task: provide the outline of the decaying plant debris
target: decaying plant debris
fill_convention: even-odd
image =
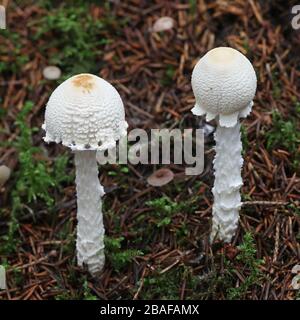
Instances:
[[[299,164],[300,74],[299,53],[300,33],[291,28],[288,1],[147,1],[131,0],[127,1],[108,1],[102,6],[84,4],[50,5],[42,1],[8,1],[8,30],[0,31],[0,165],[7,165],[12,171],[12,176],[0,190],[0,263],[7,268],[8,289],[0,292],[0,299],[160,299],[166,298],[193,299],[296,299],[300,293],[291,286],[294,275],[292,269],[300,260],[299,206],[300,196]],[[53,145],[46,148],[42,141],[43,132],[39,129],[43,120],[44,106],[50,94],[59,82],[43,79],[43,69],[50,64],[61,68],[63,79],[72,74],[82,72],[94,73],[111,82],[122,95],[130,128],[194,128],[205,125],[204,120],[197,120],[190,111],[194,104],[190,81],[191,71],[199,58],[212,47],[228,45],[239,50],[252,61],[258,75],[258,88],[252,114],[243,121],[244,169],[243,206],[238,233],[230,246],[219,243],[209,246],[213,176],[212,172],[213,144],[211,132],[206,138],[205,170],[201,176],[184,176],[184,168],[176,165],[168,166],[174,174],[174,180],[160,188],[149,185],[146,178],[160,166],[109,166],[101,172],[101,184],[105,186],[104,220],[107,233],[106,245],[108,261],[101,278],[93,279],[75,265],[74,240],[76,221],[76,208],[72,158],[61,146]],[[161,16],[174,19],[174,27],[163,32],[151,32],[153,25]]]

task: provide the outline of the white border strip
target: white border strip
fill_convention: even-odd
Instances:
[[[6,8],[2,5],[0,5],[0,29],[6,29]]]
[[[6,289],[6,272],[4,267],[0,265],[0,291],[1,289],[4,290]]]

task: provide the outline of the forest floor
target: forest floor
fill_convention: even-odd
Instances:
[[[1,299],[300,299],[300,292],[292,288],[293,267],[300,263],[300,192],[299,166],[300,116],[300,31],[292,30],[289,1],[194,1],[146,1],[140,0],[104,1],[105,5],[99,6],[96,1],[51,1],[7,1],[7,30],[0,30],[0,164],[11,168],[12,176],[0,189],[0,262],[7,270],[7,290],[0,291]],[[208,243],[211,224],[214,144],[213,133],[207,134],[205,140],[205,168],[200,176],[185,176],[183,165],[107,165],[100,168],[100,179],[106,190],[103,209],[106,232],[106,264],[103,273],[96,280],[76,265],[75,248],[76,226],[76,198],[73,156],[70,150],[60,145],[44,143],[42,126],[46,103],[51,93],[63,80],[76,73],[87,72],[96,74],[111,82],[123,97],[129,128],[200,128],[206,125],[205,120],[191,115],[194,99],[190,84],[191,72],[198,59],[210,49],[217,46],[230,46],[243,52],[253,63],[258,79],[258,88],[252,113],[242,123],[244,157],[242,198],[245,203],[242,207],[239,228],[231,244]],[[162,187],[150,186],[146,179],[162,166],[174,172],[174,180]],[[62,71],[62,76],[57,82],[43,79],[43,68],[48,65],[57,65]],[[165,16],[173,18],[174,28],[163,32],[153,32],[154,22]]]

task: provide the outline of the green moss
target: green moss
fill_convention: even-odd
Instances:
[[[187,293],[187,298],[191,297],[193,300],[196,288],[200,281],[193,275],[192,270],[188,266],[180,265],[175,268],[163,273],[160,272],[163,270],[158,270],[154,273],[145,278],[140,296],[140,298],[146,300],[150,299],[171,300],[179,300],[180,298],[182,284],[185,282],[186,285],[185,290]]]
[[[295,118],[291,117],[290,119],[284,119],[282,115],[276,109],[272,113],[272,126],[270,130],[266,132],[267,148],[270,151],[275,148],[282,148],[286,150],[291,153],[293,166],[296,168],[300,165],[300,154],[299,150],[300,136],[300,131],[298,127],[299,123],[297,122]]]
[[[113,267],[117,272],[121,271],[121,269],[129,265],[136,256],[142,256],[143,254],[144,253],[140,250],[134,249],[128,249],[122,248],[122,243],[125,239],[122,237],[115,238],[105,236],[105,247],[106,255],[108,258]]]
[[[233,299],[241,299],[245,298],[247,291],[254,287],[255,285],[259,285],[262,281],[262,273],[259,268],[264,262],[263,260],[257,259],[256,255],[257,251],[254,239],[252,233],[246,233],[243,240],[242,244],[238,246],[239,252],[236,258],[239,268],[244,274],[245,278],[239,287],[235,287],[227,288],[227,298],[232,300]],[[233,265],[228,261],[226,261],[226,276],[233,279],[236,277]]]

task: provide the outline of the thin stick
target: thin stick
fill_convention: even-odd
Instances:
[[[288,204],[288,202],[278,201],[246,201],[242,203],[242,206],[251,206],[256,205],[271,206],[275,205],[276,206],[284,206]]]

